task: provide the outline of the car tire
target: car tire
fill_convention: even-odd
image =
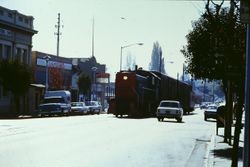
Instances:
[[[177,118],[177,122],[180,122],[178,123],[182,122],[182,118]]]

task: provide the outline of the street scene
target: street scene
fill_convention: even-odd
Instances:
[[[249,52],[250,42],[250,4],[248,0],[123,0],[83,0],[79,1],[47,0],[21,0],[1,0],[0,7],[0,166],[9,167],[77,166],[98,167],[106,166],[137,167],[143,166],[203,167],[250,167],[249,154],[250,148],[249,144],[250,64]]]
[[[64,117],[35,118],[29,119],[7,120],[1,120],[0,125],[0,158],[1,156],[0,166],[12,167],[43,166],[75,166],[108,166],[112,167],[119,166],[163,166],[161,167],[170,166],[209,166],[212,160],[208,158],[209,153],[213,148],[212,142],[215,132],[215,123],[213,120],[209,121],[203,121],[203,111],[198,109],[192,114],[183,117],[183,121],[179,123],[171,119],[166,119],[160,123],[156,118],[134,119],[125,117],[121,118],[117,118],[111,114],[91,115]]]

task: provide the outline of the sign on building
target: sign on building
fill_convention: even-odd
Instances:
[[[109,79],[110,75],[107,73],[96,73],[96,82],[99,83],[109,83]]]
[[[248,0],[240,0],[240,21],[243,23],[248,23],[249,25],[250,21],[250,1]]]

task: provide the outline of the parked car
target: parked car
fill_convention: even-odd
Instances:
[[[85,103],[87,107],[88,105],[89,110],[91,114],[100,114],[101,110],[102,110],[102,106],[101,106],[100,102],[96,101],[86,101]]]
[[[162,101],[161,101],[157,109],[156,115],[158,120],[159,121],[163,121],[165,117],[166,118],[173,118],[177,120],[177,122],[182,122],[183,112],[183,108],[181,107],[181,103],[178,101],[168,100],[164,100]]]
[[[71,112],[69,113],[74,114],[88,114],[89,112],[89,107],[85,105],[85,102],[72,102],[71,105]]]
[[[51,116],[52,115],[68,115],[71,109],[71,105],[66,102],[64,97],[60,96],[49,96],[44,98],[42,104],[39,105],[39,112],[41,116],[47,115]]]
[[[208,118],[211,118],[216,119],[217,117],[217,112],[218,106],[216,105],[207,105],[209,106],[205,109],[204,114],[204,118],[205,122]]]

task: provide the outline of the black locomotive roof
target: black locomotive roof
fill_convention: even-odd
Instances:
[[[140,70],[136,70],[136,74],[138,74],[146,77],[149,76],[156,78],[160,80],[160,77],[152,72],[153,71],[148,71],[142,70],[138,69]]]

